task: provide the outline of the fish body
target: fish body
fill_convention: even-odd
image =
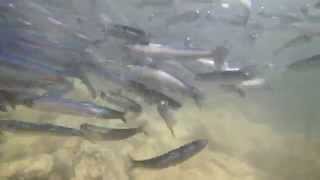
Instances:
[[[175,0],[141,0],[140,2],[135,5],[139,8],[150,7],[160,6],[158,7],[167,7],[173,5],[174,1]]]
[[[200,17],[200,10],[192,10],[179,14],[178,14],[172,17],[170,17],[166,20],[166,24],[167,26],[174,25],[180,23],[190,23],[195,21],[199,19]]]
[[[174,120],[174,116],[172,110],[171,110],[169,105],[168,102],[167,102],[163,100],[163,101],[159,102],[157,106],[157,110],[159,114],[165,122],[172,135],[175,136],[174,129],[173,131]]]
[[[146,67],[129,65],[126,77],[129,81],[139,82],[138,83],[145,85],[148,89],[158,91],[169,96],[175,96],[179,95],[188,96],[192,98],[196,98],[200,97],[193,87],[189,86],[182,81],[178,79],[170,74],[164,71],[157,69]]]
[[[175,110],[176,110],[182,107],[182,103],[178,100],[178,98],[168,96],[159,91],[149,89],[143,85],[143,84],[131,81],[130,84],[127,85],[127,89],[133,93],[134,94],[143,98],[145,101],[146,102],[151,105],[158,104],[162,101],[163,101],[167,102],[169,107]]]
[[[133,168],[139,167],[155,169],[160,169],[165,168],[179,164],[187,160],[192,157],[198,153],[206,147],[208,143],[208,140],[204,139],[198,139],[200,140],[196,140],[184,145],[177,148],[161,155],[150,159],[140,160],[131,160],[132,164],[133,164]]]
[[[87,137],[91,137],[91,138],[99,140],[108,140],[110,141],[121,140],[129,138],[139,133],[143,132],[143,126],[138,127],[134,128],[128,128],[118,129],[110,128],[100,127],[93,125],[85,123],[86,124],[81,124],[80,129]]]
[[[84,117],[100,118],[105,119],[120,119],[124,121],[125,121],[125,113],[123,112],[118,111],[105,107],[99,106],[95,104],[88,102],[82,102],[76,101],[69,99],[53,97],[45,96],[43,97],[35,98],[30,101],[31,108],[36,109],[42,111],[59,113],[77,116]]]
[[[296,62],[290,64],[288,67],[289,70],[301,71],[305,70],[314,69],[318,69],[320,66],[320,55],[317,55],[319,54],[311,56],[311,57],[296,61]]]
[[[140,29],[133,27],[125,25],[117,24],[110,24],[107,28],[107,33],[112,36],[126,40],[131,43],[143,44],[147,45],[150,41],[148,36],[147,33]]]
[[[19,121],[15,120],[0,120],[0,130],[2,131],[6,131],[20,133],[39,134],[50,134],[61,136],[82,136],[82,132],[76,129],[66,127],[50,124],[40,124],[28,122]]]
[[[11,79],[23,81],[43,81],[55,83],[62,83],[66,82],[65,76],[65,73],[56,69],[53,68],[40,63],[35,62],[31,62],[18,56],[12,55],[10,54],[0,53],[0,57],[1,79]]]
[[[207,49],[189,48],[175,48],[167,46],[160,44],[149,43],[148,45],[135,44],[133,45],[126,45],[126,47],[129,51],[130,52],[134,54],[137,54],[149,57],[157,57],[176,58],[195,58],[208,57],[212,57],[214,51],[212,50]]]
[[[235,84],[248,80],[252,78],[252,75],[248,72],[240,70],[226,70],[222,71],[213,71],[213,72],[197,74],[196,76],[196,80],[202,81],[205,82],[210,82],[226,84]]]
[[[135,101],[134,100],[122,95],[119,93],[114,92],[111,92],[107,93],[101,93],[101,97],[109,103],[113,104],[117,106],[118,106],[124,110],[122,111],[131,111],[139,114],[142,113],[142,108],[140,104],[139,104]]]

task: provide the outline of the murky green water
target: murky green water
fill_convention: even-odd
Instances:
[[[138,121],[147,121],[146,134],[140,133],[128,139],[119,141],[94,141],[78,137],[61,137],[49,135],[24,134],[4,132],[0,135],[0,179],[7,180],[159,180],[271,180],[320,180],[320,109],[320,70],[312,70],[305,72],[284,72],[280,70],[267,75],[271,88],[249,91],[246,98],[242,98],[232,93],[226,93],[209,85],[204,85],[200,87],[206,94],[205,104],[200,108],[195,106],[193,102],[187,102],[175,115],[176,123],[173,128],[177,137],[173,137],[154,107],[144,107],[143,115],[136,120],[129,121],[129,124],[134,124]],[[213,44],[219,44],[225,40],[219,33],[223,33],[233,41],[237,42],[242,40],[234,37],[232,27],[228,31],[201,28],[202,22],[190,27],[186,25],[181,25],[180,29],[175,31],[169,28],[161,34],[163,27],[147,22],[148,17],[143,14],[150,14],[149,10],[141,11],[134,11],[130,5],[123,14],[115,10],[127,6],[128,1],[119,1],[119,3],[110,3],[109,11],[115,11],[112,18],[117,19],[123,23],[130,23],[130,16],[142,18],[133,20],[131,24],[138,24],[154,34],[155,39],[168,35],[164,40],[173,41],[182,38],[191,31],[195,40],[194,44],[203,47]],[[244,51],[240,56],[246,57],[255,62],[263,64],[264,62],[273,63],[281,67],[288,61],[292,62],[317,51],[317,40],[302,47],[290,49],[285,55],[273,57],[269,53],[285,39],[289,39],[294,32],[283,33],[279,32],[265,33],[256,43],[254,47],[248,45],[232,47],[234,51]],[[209,142],[205,149],[190,159],[178,165],[163,169],[151,169],[137,168],[130,170],[130,158],[139,159],[144,159],[156,156],[199,138],[206,138]],[[110,127],[116,127],[121,126],[121,122],[89,118],[84,118],[37,111],[19,105],[17,108],[6,113],[0,112],[0,119],[12,119],[42,123],[50,123],[77,128],[83,123],[90,123],[101,126]],[[66,95],[77,99],[93,101],[83,84],[75,81],[75,90]],[[160,17],[164,14],[174,11],[178,11],[180,6],[175,5],[175,10],[169,9],[158,12]],[[277,8],[278,4],[267,1],[265,6]],[[98,98],[95,102],[104,106],[105,102]],[[181,9],[189,9],[191,5],[185,6],[181,5]],[[110,49],[107,49],[105,53],[113,56]],[[79,4],[78,11],[87,6]],[[105,6],[98,10],[103,12]],[[184,3],[178,0],[177,4]],[[200,7],[206,7],[203,3]]]

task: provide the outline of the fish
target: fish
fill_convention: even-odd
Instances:
[[[193,81],[194,79],[194,74],[184,66],[182,62],[178,62],[174,60],[166,60],[162,61],[154,61],[154,63],[150,66],[157,69],[162,70],[170,74],[180,80],[186,83],[186,84],[190,84],[190,85],[194,83]]]
[[[199,81],[208,82],[213,82],[225,84],[237,84],[237,83],[251,79],[252,79],[253,75],[249,72],[238,69],[234,70],[231,70],[215,71],[207,73],[201,73],[197,74],[195,79]]]
[[[213,58],[199,58],[195,60],[191,60],[187,62],[184,62],[181,64],[194,74],[204,73],[212,72],[218,70],[218,68]],[[194,76],[196,75],[192,75]],[[196,77],[192,77],[194,78]]]
[[[22,121],[14,120],[0,120],[0,131],[5,131],[17,133],[39,134],[45,134],[61,136],[77,136],[82,137],[82,133],[80,130],[62,126],[54,125],[55,124],[42,123],[40,124]]]
[[[159,156],[154,157],[149,159],[140,160],[136,160],[130,157],[131,164],[131,170],[135,168],[142,168],[159,169],[168,168],[168,167],[177,165],[189,159],[200,152],[201,151],[206,147],[208,143],[208,139],[198,139],[174,149]]]
[[[191,10],[184,12],[180,14],[175,15],[166,19],[165,22],[166,22],[166,26],[170,26],[175,25],[181,23],[190,23],[195,21],[199,19],[200,17],[200,10],[198,9],[194,10]]]
[[[1,79],[11,79],[23,81],[41,81],[51,83],[64,83],[68,80],[66,80],[66,75],[64,72],[49,66],[47,66],[44,64],[39,63],[30,61],[18,56],[16,56],[12,54],[2,52],[1,54],[0,52],[0,57]]]
[[[155,104],[159,104],[162,101],[164,101],[168,103],[168,106],[174,110],[177,110],[181,108],[182,106],[182,102],[180,102],[177,98],[171,97],[168,96],[160,92],[160,91],[148,89],[145,85],[137,82],[131,81],[126,87],[125,89],[129,91],[138,96],[142,97],[145,101],[146,102],[151,105]]]
[[[178,62],[171,60],[167,60],[169,61],[157,61],[154,63],[154,67],[157,69],[162,70],[168,73],[176,78],[185,84],[191,91],[193,95],[196,105],[198,105],[200,108],[205,95],[203,93],[198,87],[196,87],[194,79],[194,74],[183,66],[183,65]]]
[[[196,58],[206,58],[215,57],[219,59],[217,60],[223,59],[226,57],[229,52],[226,48],[219,46],[216,48],[212,50],[208,49],[192,48],[176,48],[160,44],[150,43],[147,45],[136,44],[130,45],[125,45],[125,47],[129,52],[130,53],[155,58],[153,57],[160,58]]]
[[[139,133],[144,133],[144,128],[146,124],[143,124],[138,127],[130,128],[121,128],[114,129],[116,128],[111,128],[101,127],[93,125],[86,123],[80,125],[80,130],[84,135],[90,139],[95,140],[99,140],[114,141],[123,140],[131,137]]]
[[[99,106],[93,103],[89,102],[81,101],[77,101],[69,99],[57,97],[49,96],[40,96],[42,97],[38,97],[30,98],[27,105],[28,107],[42,111],[49,112],[59,113],[77,116],[83,117],[109,119],[119,119],[126,123],[126,116],[125,118],[126,113],[108,108],[107,107]]]
[[[281,46],[275,50],[273,51],[273,55],[277,56],[278,55],[284,51],[284,50],[295,47],[306,44],[311,42],[313,38],[312,36],[306,34],[302,34],[302,35],[297,36],[294,38],[288,41]]]
[[[136,4],[136,7],[140,8],[149,7],[153,7],[157,6],[162,7],[167,7],[173,5],[174,1],[175,0],[142,0]]]
[[[173,113],[170,107],[169,108],[169,103],[166,101],[162,100],[157,106],[157,110],[159,114],[165,122],[166,125],[170,131],[173,137],[175,137],[174,128],[173,130],[174,120]]]
[[[320,66],[320,55],[318,54],[314,55],[313,55],[310,57],[305,58],[294,62],[288,65],[288,69],[290,70],[297,71],[306,71],[312,69],[318,69]]]
[[[148,67],[137,66],[133,65],[129,65],[125,76],[127,80],[136,82],[140,83],[144,85],[149,89],[158,91],[169,96],[177,96],[174,94],[180,94],[184,96],[188,96],[195,100],[196,102],[201,101],[202,96],[201,95],[201,94],[196,91],[196,89],[191,86],[189,86],[182,81],[178,79],[170,74],[166,72],[161,70]]]
[[[134,100],[121,94],[121,92],[114,92],[110,91],[107,93],[101,92],[100,95],[101,98],[105,100],[105,101],[114,105],[118,107],[124,111],[124,112],[128,112],[129,111],[134,113],[136,118],[138,116],[142,113],[142,106]]]
[[[303,18],[297,14],[293,13],[278,13],[266,12],[264,8],[262,10],[257,13],[260,17],[272,19],[277,19],[279,20],[281,24],[290,24],[303,21]]]
[[[150,39],[148,35],[144,30],[137,28],[125,25],[119,24],[109,24],[107,27],[106,31],[107,35],[111,35],[111,36],[123,39],[133,44],[139,44],[148,45],[150,41]]]

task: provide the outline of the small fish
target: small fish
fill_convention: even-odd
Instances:
[[[123,109],[124,112],[129,111],[134,112],[138,114],[142,113],[142,106],[132,99],[129,98],[121,94],[121,92],[109,92],[107,93],[101,92],[101,98],[107,101],[107,102],[115,105],[118,106]]]
[[[280,13],[276,13],[266,12],[263,7],[263,9],[257,14],[260,16],[264,18],[277,19],[279,20],[281,24],[289,24],[303,21],[302,17],[298,16],[298,14],[292,13],[283,13],[285,14]]]
[[[35,133],[42,134],[46,134],[62,136],[82,136],[82,132],[80,130],[51,124],[44,123],[46,124],[40,124],[28,122],[13,120],[0,120],[0,130],[2,131],[6,131],[18,133],[22,133],[37,134]]]
[[[147,45],[148,43],[149,45],[150,40],[146,32],[140,29],[133,27],[125,25],[117,24],[109,24],[109,26],[107,28],[106,33],[109,35],[119,38],[129,41],[130,43]]]
[[[226,84],[235,84],[243,81],[248,80],[252,78],[252,75],[248,72],[241,70],[225,70],[221,71],[217,71],[206,73],[197,74],[196,76],[196,80],[210,82],[216,82]]]
[[[162,101],[163,101],[167,102],[170,107],[175,110],[176,110],[182,107],[182,103],[175,98],[174,97],[170,97],[156,90],[152,90],[147,88],[142,84],[137,82],[131,81],[129,85],[128,84],[128,89],[134,93],[135,94],[142,97],[145,101],[146,102],[152,105],[154,104],[158,104]]]
[[[52,67],[47,66],[44,64],[39,63],[30,61],[18,56],[13,55],[8,53],[1,52],[0,54],[0,58],[1,78],[4,79],[12,79],[16,80],[33,82],[34,81],[42,81],[54,83],[64,83],[67,81],[65,77],[66,74],[62,71],[59,71],[59,70]]]
[[[168,152],[156,157],[148,159],[142,160],[135,160],[131,158],[131,161],[132,165],[131,169],[140,167],[144,168],[159,169],[168,168],[168,167],[177,165],[187,160],[192,157],[198,153],[207,146],[209,140],[205,139],[198,139]]]
[[[312,36],[304,34],[303,34],[301,35],[300,35],[290,40],[284,44],[280,47],[276,49],[273,53],[274,55],[278,55],[285,50],[291,48],[299,46],[305,44],[310,43],[312,40]]]
[[[192,10],[184,12],[180,14],[178,14],[172,17],[169,17],[166,21],[166,25],[168,26],[175,25],[179,23],[190,23],[195,21],[199,19],[200,17],[200,10],[198,9],[196,10]]]
[[[38,97],[30,99],[29,102],[29,106],[34,109],[47,112],[52,112],[66,114],[83,117],[101,118],[104,119],[120,119],[126,123],[125,112],[122,112],[118,111],[105,107],[99,106],[93,103],[87,102],[74,101],[74,100],[56,97],[44,96],[40,97]]]
[[[163,101],[160,102],[157,107],[157,110],[159,114],[165,122],[173,137],[174,136],[175,138],[175,134],[173,128],[174,122],[174,118],[168,102],[163,100]]]
[[[290,64],[288,67],[289,70],[300,71],[305,71],[311,69],[316,69],[320,68],[320,55],[318,54],[317,54],[310,57],[296,61],[296,62]]]
[[[190,48],[176,48],[159,44],[149,43],[151,44],[145,45],[138,44],[132,45],[128,45],[124,46],[128,49],[128,51],[134,54],[138,54],[149,57],[174,58],[206,58],[215,57],[217,56],[223,58],[227,55],[229,51],[226,48],[218,47],[217,48],[212,50],[208,49]]]
[[[159,6],[163,7],[167,7],[173,5],[174,1],[175,0],[141,0],[140,2],[135,5],[139,8],[150,7],[148,6],[152,7]]]
[[[148,89],[158,91],[169,96],[175,96],[180,95],[187,96],[193,98],[196,102],[201,101],[202,96],[201,95],[201,94],[196,91],[197,89],[190,86],[179,79],[168,73],[164,71],[157,69],[146,67],[130,65],[128,69],[127,73],[125,77],[130,81],[132,81],[140,83],[146,86]]]
[[[83,134],[90,139],[97,140],[101,140],[114,141],[126,139],[131,137],[137,134],[138,133],[144,132],[144,130],[145,124],[142,125],[138,127],[134,128],[116,129],[112,128],[100,127],[93,125],[85,123],[86,124],[81,124],[80,129]]]

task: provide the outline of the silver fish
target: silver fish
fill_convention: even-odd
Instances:
[[[303,59],[297,61],[288,65],[288,69],[290,70],[299,71],[305,71],[311,69],[318,69],[320,66],[320,55],[318,54],[317,54],[310,57]]]
[[[158,169],[167,168],[171,166],[177,165],[187,160],[192,157],[198,153],[206,147],[208,143],[208,140],[204,139],[198,139],[200,140],[196,140],[170,151],[159,156],[148,159],[142,160],[137,160],[131,159],[132,167],[130,168],[135,168],[139,167],[146,168]]]
[[[109,24],[109,25],[106,30],[107,35],[109,35],[126,40],[131,43],[144,44],[149,44],[150,40],[147,33],[140,29],[133,27],[125,25],[117,24]]]
[[[107,141],[121,140],[129,138],[137,134],[138,133],[144,132],[144,128],[145,124],[142,125],[138,127],[132,128],[128,128],[118,129],[112,128],[100,127],[93,125],[85,123],[86,124],[81,124],[80,129],[82,133],[86,135],[87,138],[94,140],[109,140]]]
[[[80,102],[69,99],[46,96],[41,97],[33,98],[29,101],[29,103],[30,107],[41,111],[60,113],[84,117],[89,117],[107,119],[120,119],[125,122],[126,121],[125,116],[125,112],[122,112],[118,111],[105,107],[99,106],[95,104],[88,102]]]
[[[82,136],[82,132],[80,130],[51,124],[44,123],[46,124],[40,124],[28,122],[13,120],[0,120],[0,131],[6,131],[18,133],[40,134],[45,134],[63,136]]]
[[[140,55],[155,58],[153,57],[170,58],[205,58],[217,56],[220,55],[225,57],[228,52],[226,48],[225,51],[219,51],[218,53],[216,49],[211,50],[209,49],[188,48],[175,48],[171,47],[160,44],[149,43],[151,44],[145,45],[138,44],[132,45],[127,45],[125,46],[128,50],[131,53]]]
[[[190,23],[195,21],[199,19],[200,17],[200,10],[198,9],[196,10],[190,10],[174,16],[170,17],[167,19],[166,20],[166,25],[168,26],[175,25],[179,23]]]
[[[158,91],[171,97],[176,96],[180,94],[184,96],[188,96],[194,99],[200,98],[200,96],[197,92],[196,93],[192,87],[190,87],[183,82],[168,73],[164,71],[152,68],[146,67],[136,66],[130,65],[127,72],[126,79],[130,81],[134,81],[142,84],[146,86],[148,89]]]
[[[173,129],[174,121],[173,113],[167,101],[162,100],[158,105],[157,108],[157,110],[159,114],[165,122],[173,137],[174,136],[175,138],[175,134]]]

